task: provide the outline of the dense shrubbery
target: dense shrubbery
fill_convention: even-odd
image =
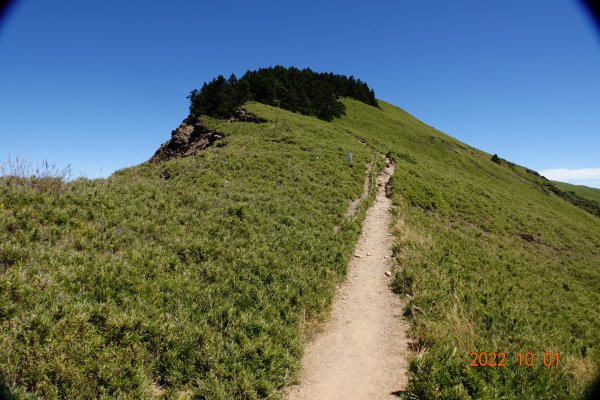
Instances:
[[[205,83],[200,90],[193,90],[188,97],[191,101],[190,112],[196,115],[208,115],[216,117],[225,118],[232,116],[234,110],[245,102],[251,100],[307,115],[312,115],[324,120],[330,121],[334,118],[345,114],[345,106],[339,101],[339,97],[350,97],[372,106],[379,107],[373,90],[369,88],[367,84],[352,76],[348,77],[331,73],[316,73],[309,69],[286,68],[281,66],[277,66],[253,71],[248,71],[239,80],[233,73],[228,80],[220,75],[209,83]]]

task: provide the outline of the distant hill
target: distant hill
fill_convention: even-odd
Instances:
[[[574,194],[578,196],[597,203],[600,204],[600,189],[590,187],[582,185],[577,185],[556,181],[552,182],[560,189],[565,192]]]
[[[360,206],[356,218],[345,217],[348,202],[360,197],[368,164],[374,176],[381,170],[386,153],[397,163],[388,191],[394,203],[394,289],[406,302],[404,313],[409,320],[414,352],[406,398],[441,399],[570,399],[579,397],[598,372],[600,361],[600,218],[564,199],[568,189],[552,183],[526,169],[476,149],[433,128],[395,106],[378,100],[378,107],[340,95],[345,113],[327,120],[254,101],[245,102],[235,118],[217,118],[206,114],[190,115],[151,162],[116,172],[109,179],[79,179],[50,189],[43,179],[0,178],[0,355],[0,393],[17,398],[176,398],[243,399],[276,398],[298,375],[304,340],[326,315],[336,286],[344,278],[371,196]],[[469,365],[494,361],[507,367]],[[347,152],[354,156],[350,167]]]

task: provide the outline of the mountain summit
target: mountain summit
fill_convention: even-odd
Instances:
[[[107,179],[78,179],[49,192],[18,179],[0,178],[0,355],[0,396],[18,398],[167,398],[254,399],[279,397],[299,378],[304,345],[328,314],[337,285],[345,280],[348,266],[352,259],[371,257],[355,251],[365,216],[377,193],[386,192],[392,202],[390,270],[393,289],[404,303],[401,313],[409,324],[411,358],[408,387],[395,394],[411,398],[444,399],[548,398],[567,399],[581,397],[598,372],[600,361],[600,218],[593,214],[595,196],[586,194],[587,206],[576,205],[577,191],[566,193],[533,171],[471,147],[431,127],[397,107],[375,99],[373,91],[357,79],[277,67],[248,73],[239,79],[216,79],[191,94],[190,115],[150,162],[120,170]],[[373,178],[386,168],[385,157],[396,166],[383,191]],[[240,118],[240,106],[253,120]]]

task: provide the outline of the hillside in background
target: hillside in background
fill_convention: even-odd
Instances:
[[[247,111],[267,122],[234,122],[203,116],[202,132],[217,132],[223,137],[191,156],[149,163],[119,171],[107,179],[81,179],[50,189],[41,182],[3,178],[0,184],[0,355],[0,376],[5,391],[17,398],[93,398],[97,397],[243,399],[273,398],[298,376],[303,343],[316,322],[325,317],[336,285],[343,279],[370,196],[354,219],[344,216],[349,201],[360,197],[368,164],[375,175],[382,167],[381,155],[388,154],[397,164],[389,191],[395,206],[393,218],[395,270],[394,290],[407,301],[405,315],[410,319],[414,354],[406,398],[451,399],[543,398],[570,399],[580,395],[598,372],[600,359],[600,219],[548,188],[548,181],[522,167],[500,161],[426,125],[395,106],[380,101],[379,109],[350,98],[341,98],[346,114],[329,122],[255,102],[244,104]],[[506,367],[470,367],[470,352],[506,352]],[[537,359],[532,367],[517,364],[517,353],[532,352]],[[559,366],[543,366],[543,353],[558,354]],[[346,153],[353,153],[353,166],[348,165]]]
[[[576,185],[562,182],[552,181],[558,188],[564,192],[569,193],[596,203],[600,205],[600,189],[588,187],[583,185]]]
[[[600,316],[597,312],[600,295],[600,218],[565,200],[562,193],[549,189],[548,181],[529,170],[507,162],[495,163],[490,155],[462,143],[420,122],[396,107],[380,102],[381,110],[370,110],[354,101],[347,101],[348,115],[339,121],[340,125],[363,137],[381,152],[390,152],[399,161],[393,178],[392,197],[398,208],[395,218],[397,237],[396,255],[400,268],[395,281],[396,290],[409,299],[405,312],[410,317],[418,356],[412,361],[410,392],[421,398],[576,398],[596,375],[600,364]],[[471,352],[504,352],[507,356],[507,367],[468,367]],[[532,367],[519,366],[516,356],[531,351],[537,359]],[[545,352],[560,355],[559,367],[545,367],[542,359]]]

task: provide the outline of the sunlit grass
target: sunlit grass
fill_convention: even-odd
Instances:
[[[210,149],[198,157],[125,169],[106,179],[72,181],[59,192],[49,192],[27,184],[0,184],[0,355],[1,379],[16,398],[140,398],[190,396],[213,399],[262,398],[273,395],[298,374],[305,320],[317,320],[329,306],[335,285],[343,276],[363,217],[351,222],[343,217],[349,200],[361,195],[366,165],[373,160],[373,153],[343,131],[325,122],[256,104],[251,109],[271,121],[267,124],[207,122],[226,134],[226,146]],[[354,153],[354,168],[347,165],[346,152]]]
[[[410,366],[411,383],[405,397],[429,399],[568,399],[577,398],[596,375],[600,364],[600,218],[572,205],[548,190],[542,178],[523,168],[506,163],[497,164],[491,161],[491,155],[476,150],[421,123],[395,107],[382,102],[382,111],[372,111],[349,99],[347,116],[335,123],[363,136],[383,153],[388,152],[399,161],[392,182],[392,194],[395,206],[394,228],[397,240],[394,250],[399,267],[394,284],[395,289],[408,300],[405,311],[410,320],[416,355]],[[469,367],[472,352],[506,352],[507,367]],[[518,352],[536,354],[534,367],[517,366]],[[560,353],[560,366],[547,367],[542,364],[544,352]]]
[[[346,99],[347,115],[330,123],[257,104],[247,104],[248,110],[270,120],[266,124],[232,123],[206,118],[207,125],[227,134],[224,140],[198,157],[128,168],[107,179],[76,179],[53,191],[30,183],[31,174],[6,174],[0,181],[0,355],[0,379],[15,398],[169,398],[246,399],[278,397],[279,389],[297,377],[307,323],[320,320],[328,309],[336,283],[343,279],[368,201],[362,205],[356,220],[343,217],[349,201],[361,195],[366,164],[379,159],[373,149],[398,161],[390,189],[394,204],[395,258],[399,265],[393,288],[408,300],[405,312],[410,319],[415,355],[410,367],[411,383],[404,397],[435,399],[506,399],[577,398],[598,371],[600,363],[600,219],[556,196],[541,178],[520,167],[491,161],[492,157],[431,128],[397,108],[382,102],[380,110]],[[469,367],[471,352],[506,352],[508,367]],[[534,367],[515,366],[517,353],[533,352],[537,358]],[[560,353],[559,367],[544,367],[540,360],[544,352]],[[353,167],[348,167],[347,152],[353,152]]]
[[[553,182],[557,187],[566,192],[570,192],[595,202],[600,203],[600,189],[588,187],[583,185],[578,185],[560,182]]]
[[[0,184],[27,187],[38,191],[51,192],[61,191],[72,176],[72,171],[69,165],[62,168],[58,167],[57,165],[46,160],[35,163],[23,158],[9,156],[7,160],[0,163]]]

